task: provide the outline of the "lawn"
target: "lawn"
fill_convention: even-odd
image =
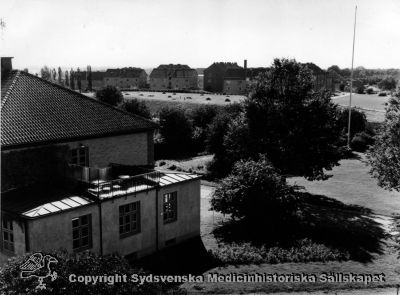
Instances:
[[[381,97],[376,94],[370,94],[372,95],[364,94],[356,94],[356,93],[352,95],[352,106],[360,109],[365,112],[368,121],[375,122],[381,122],[384,120],[385,110],[385,103],[387,103],[389,99],[389,96]],[[345,95],[334,97],[332,97],[333,101],[341,106],[347,107],[349,103],[349,94]]]
[[[394,233],[390,226],[393,222],[392,215],[400,212],[400,194],[386,191],[378,187],[375,180],[368,174],[368,168],[363,161],[362,154],[360,158],[343,160],[340,165],[332,170],[333,177],[326,181],[318,181],[312,182],[296,177],[290,178],[289,182],[304,186],[305,196],[313,196],[313,214],[317,216],[315,224],[326,230],[326,238],[334,242],[352,245],[349,249],[355,253],[359,251],[367,255],[369,259],[355,259],[343,262],[337,261],[325,262],[296,263],[233,265],[228,265],[210,268],[204,274],[216,272],[221,274],[240,273],[309,273],[320,274],[325,272],[385,273],[386,282],[382,283],[366,285],[358,283],[272,283],[259,282],[245,283],[222,282],[218,283],[187,283],[182,286],[190,293],[229,294],[264,292],[268,293],[283,292],[352,289],[382,287],[393,287],[389,289],[377,289],[376,294],[384,294],[379,290],[389,290],[395,295],[395,285],[400,283],[398,256]],[[206,250],[215,249],[224,242],[216,238],[215,231],[226,217],[216,212],[210,211],[209,200],[215,187],[203,185],[201,193],[201,233],[202,241]],[[375,294],[373,290],[367,294]],[[261,233],[263,229],[256,229]]]

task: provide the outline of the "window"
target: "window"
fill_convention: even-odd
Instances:
[[[165,194],[164,195],[163,213],[164,223],[168,223],[173,222],[177,220],[177,192],[174,192]]]
[[[88,147],[82,146],[81,147],[73,149],[71,149],[71,164],[74,164],[82,166],[88,166]]]
[[[91,248],[92,246],[92,231],[91,218],[91,214],[87,214],[89,215],[84,215],[77,218],[72,219],[72,224],[73,246],[73,250],[75,251],[79,251]]]
[[[124,237],[136,234],[140,232],[140,201],[130,203],[119,207],[119,228],[120,238],[124,238]]]
[[[14,252],[14,240],[13,227],[12,220],[3,217],[2,224],[2,241],[3,241],[2,245],[2,249],[7,251]]]

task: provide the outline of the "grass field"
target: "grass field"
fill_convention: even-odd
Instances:
[[[380,251],[371,252],[372,261],[366,262],[350,261],[342,262],[336,261],[328,262],[265,264],[255,265],[242,265],[238,266],[230,265],[208,269],[204,274],[216,272],[220,274],[241,273],[312,273],[317,274],[334,272],[373,273],[385,273],[385,283],[366,285],[358,283],[325,283],[321,282],[313,283],[268,283],[262,282],[240,283],[225,282],[219,283],[187,283],[182,286],[191,294],[201,293],[216,294],[227,294],[254,293],[261,292],[265,293],[288,292],[308,292],[317,291],[329,294],[343,294],[337,290],[370,288],[370,290],[360,291],[356,294],[396,294],[395,286],[400,283],[398,252],[396,248],[396,236],[389,236],[379,241]],[[298,177],[289,178],[289,182],[304,186],[304,190],[313,194],[318,194],[335,199],[344,203],[368,208],[373,211],[367,215],[348,219],[348,225],[343,225],[346,229],[362,219],[374,221],[382,230],[392,234],[391,224],[393,220],[390,216],[400,213],[400,193],[386,191],[378,187],[375,180],[368,173],[368,168],[363,161],[363,156],[358,159],[341,160],[341,165],[332,170],[333,177],[326,181],[319,181],[311,182]],[[214,229],[227,217],[221,214],[210,210],[209,200],[215,188],[203,185],[201,193],[201,235],[204,246],[208,250],[217,248],[219,243],[213,233]],[[340,224],[342,219],[347,213],[338,211],[332,212],[331,207],[321,207],[321,215],[330,214],[333,218],[337,218],[336,222],[331,225]],[[385,289],[371,289],[376,287],[385,287]],[[381,290],[389,291],[393,293],[382,293]],[[262,232],[262,228],[257,230]],[[345,294],[349,294],[347,290]]]

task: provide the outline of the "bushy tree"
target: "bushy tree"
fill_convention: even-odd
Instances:
[[[92,91],[92,74],[91,67],[89,64],[87,67],[87,77],[86,77],[88,85],[87,83],[87,89],[88,91]]]
[[[51,80],[51,72],[50,68],[46,67],[48,66],[43,66],[45,67],[41,68],[40,72],[41,74],[41,78],[47,80]]]
[[[75,90],[75,74],[72,68],[70,71],[70,88],[73,90]]]
[[[198,151],[204,151],[206,147],[206,140],[209,133],[209,126],[212,122],[215,117],[220,110],[216,106],[208,105],[200,105],[192,110],[189,114],[189,118],[191,119],[193,128],[193,139],[194,145]]]
[[[107,86],[103,88],[97,91],[96,90],[95,96],[98,100],[104,102],[113,106],[116,106],[123,101],[123,96],[119,89],[113,86]]]
[[[364,94],[365,90],[365,89],[364,85],[359,85],[357,88],[357,93],[360,94]]]
[[[379,185],[389,190],[393,189],[400,192],[400,92],[395,97],[391,99],[387,108],[383,128],[379,134],[375,138],[375,142],[368,154],[368,159],[371,166],[371,174],[378,179]]]
[[[235,163],[231,174],[222,180],[212,197],[211,202],[211,209],[225,214],[229,214],[232,219],[244,219],[254,223],[269,223],[278,224],[289,219],[296,210],[295,196],[293,187],[287,185],[286,180],[272,165],[265,156],[261,156],[258,160],[241,160]]]
[[[81,73],[79,67],[77,70],[77,86],[80,93],[82,91],[81,78]]]
[[[0,294],[58,294],[62,295],[83,294],[161,294],[166,293],[166,286],[160,283],[147,283],[141,284],[132,282],[129,277],[133,274],[146,274],[144,271],[131,268],[127,261],[123,258],[117,255],[98,256],[89,252],[85,252],[71,255],[64,251],[51,252],[50,255],[56,258],[59,262],[51,264],[51,270],[57,272],[57,277],[53,282],[49,278],[43,280],[46,285],[46,289],[37,289],[38,282],[36,278],[20,278],[20,266],[29,258],[29,254],[19,257],[12,258],[3,268],[0,274]],[[98,282],[97,284],[86,284],[78,282],[70,282],[69,278],[71,274],[78,276],[99,276],[121,274],[127,274],[127,282],[121,283],[110,284]]]
[[[160,126],[159,131],[164,143],[167,154],[172,155],[176,155],[187,154],[191,152],[192,146],[191,137],[192,139],[192,126],[183,109],[179,108],[164,107],[160,110],[159,119],[160,120],[159,124]]]
[[[351,131],[351,138],[357,133],[358,133],[362,132],[366,130],[367,122],[366,116],[364,112],[361,111],[354,108],[352,108],[351,111],[351,127],[350,125]],[[348,133],[348,115],[349,113],[348,108],[344,108],[338,111],[337,120],[338,127],[341,131],[343,135]]]
[[[125,100],[121,108],[128,112],[145,118],[150,119],[151,119],[151,113],[145,101],[139,100],[135,98],[130,100]]]
[[[329,170],[338,163],[341,156],[337,144],[340,138],[340,130],[337,126],[336,122],[337,106],[331,100],[329,92],[312,92],[312,73],[308,68],[294,60],[276,59],[266,75],[259,79],[251,96],[245,102],[245,109],[251,142],[247,143],[251,146],[250,150],[253,156],[266,153],[273,165],[284,173],[302,176],[312,179],[322,179],[326,177],[324,170]]]
[[[396,89],[397,81],[392,77],[387,77],[380,81],[378,85],[380,89],[385,90],[394,90]]]

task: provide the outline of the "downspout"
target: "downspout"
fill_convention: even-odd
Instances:
[[[100,247],[100,255],[103,255],[103,237],[102,220],[102,211],[101,200],[98,200],[99,216],[99,231]]]
[[[25,251],[26,253],[30,252],[29,234],[28,224],[28,220],[24,219],[25,235]]]
[[[158,195],[159,189],[157,185],[156,192],[155,210],[156,218],[155,217],[156,226],[156,231],[155,229],[156,235],[156,250],[158,253],[159,247],[159,224],[158,201]]]

